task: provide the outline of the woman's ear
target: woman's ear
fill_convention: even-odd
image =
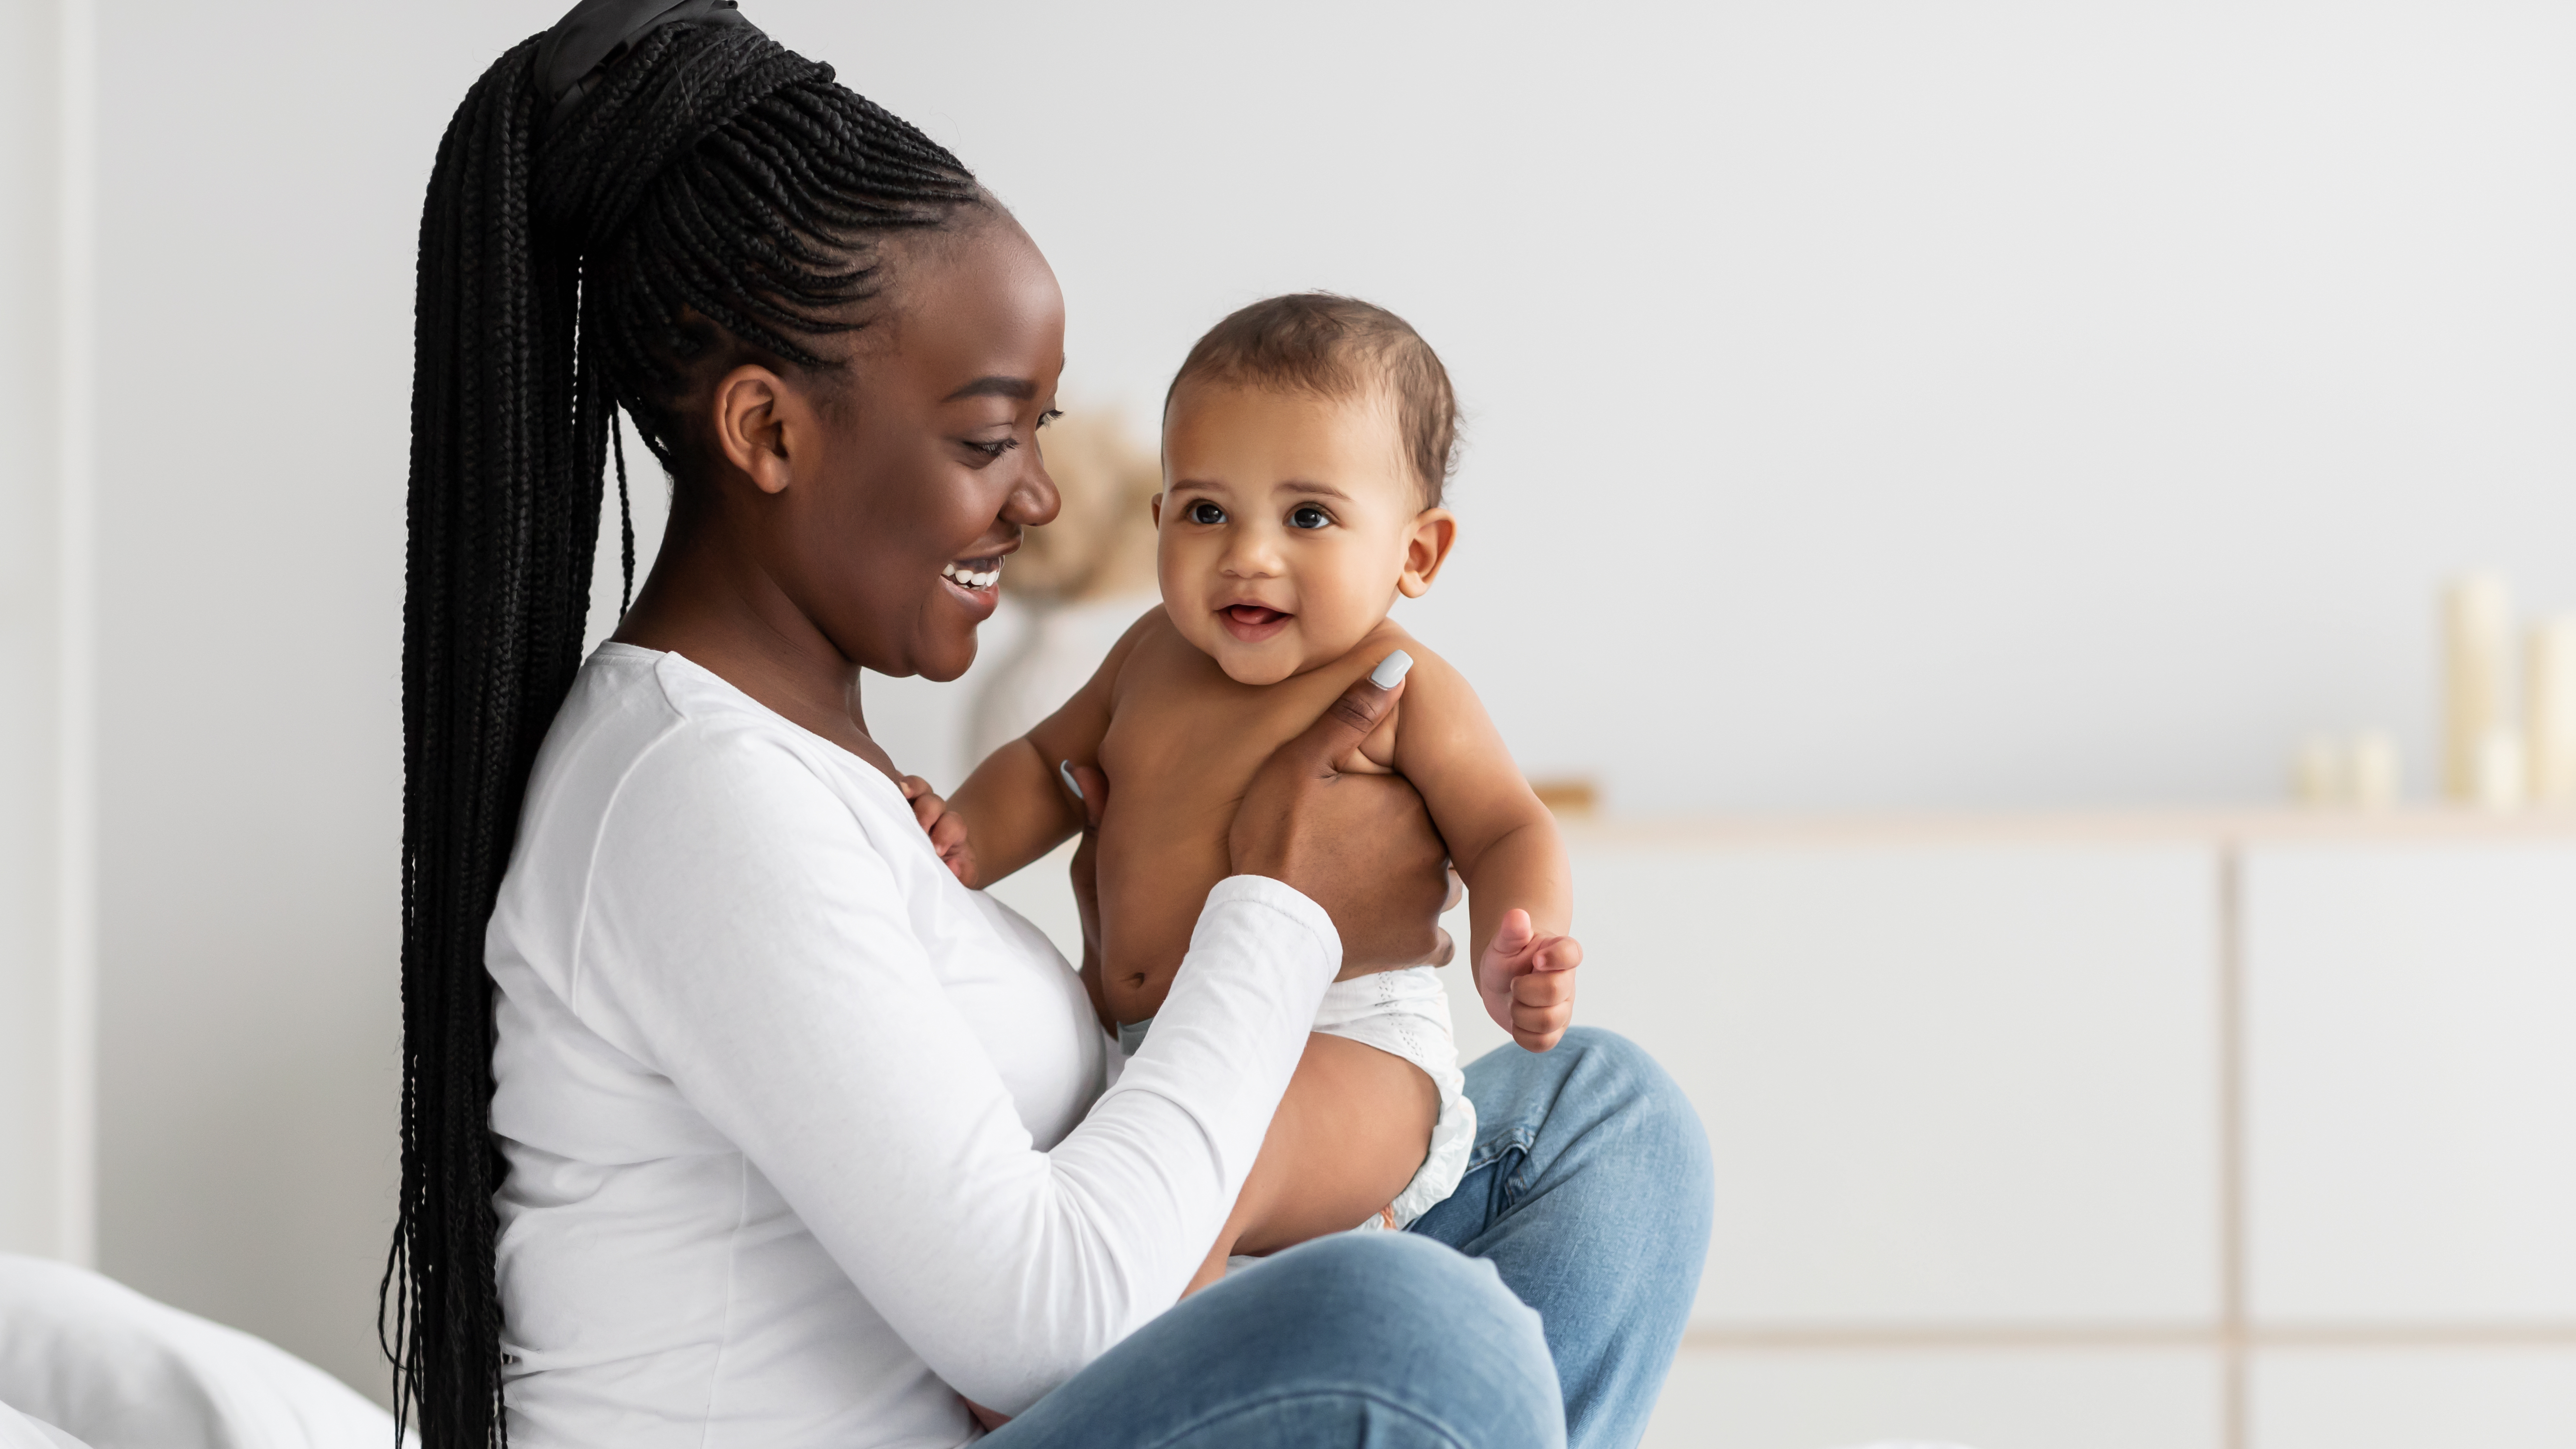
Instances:
[[[1406,598],[1419,598],[1426,594],[1455,544],[1457,533],[1457,520],[1451,512],[1441,507],[1423,510],[1411,523],[1405,542],[1404,568],[1397,585]]]
[[[782,494],[791,482],[791,456],[802,439],[790,439],[800,423],[810,423],[810,412],[773,371],[757,365],[743,365],[726,374],[713,389],[712,413],[717,442],[726,460],[764,494]]]

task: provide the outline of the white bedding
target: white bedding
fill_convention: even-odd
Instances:
[[[51,1425],[88,1449],[384,1449],[394,1441],[391,1416],[332,1376],[263,1340],[169,1307],[97,1274],[49,1260],[0,1253],[0,1407],[0,1449],[55,1449],[63,1440],[28,1437]]]

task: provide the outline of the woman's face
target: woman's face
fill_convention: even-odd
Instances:
[[[1052,520],[1060,501],[1037,448],[1037,430],[1052,413],[1063,357],[1063,300],[1048,263],[1015,222],[997,215],[960,232],[897,241],[886,247],[893,278],[889,315],[861,333],[843,385],[814,401],[818,445],[793,464],[765,553],[776,580],[847,660],[882,674],[950,680],[964,673],[976,654],[976,629],[995,609],[995,579],[1026,528]]]

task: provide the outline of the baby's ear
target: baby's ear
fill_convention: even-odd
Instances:
[[[1458,524],[1454,514],[1444,508],[1430,508],[1419,513],[1410,525],[1405,544],[1404,568],[1398,583],[1399,590],[1408,598],[1419,598],[1427,593],[1455,544]]]
[[[1161,508],[1164,495],[1159,491],[1149,499],[1150,516],[1154,527],[1159,530]]]

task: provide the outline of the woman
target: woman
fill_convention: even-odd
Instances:
[[[693,1444],[955,1445],[996,1424],[996,1445],[1625,1444],[1639,1435],[1691,1299],[1709,1214],[1704,1141],[1667,1079],[1625,1042],[1578,1030],[1544,1058],[1510,1050],[1469,1070],[1483,1133],[1460,1191],[1404,1234],[1347,1234],[1283,1253],[1173,1306],[1243,1180],[1329,980],[1434,953],[1442,848],[1402,782],[1333,777],[1328,766],[1401,692],[1363,684],[1271,762],[1240,808],[1232,877],[1214,890],[1154,1036],[1103,1091],[1103,1045],[1075,975],[1027,923],[947,875],[918,829],[909,782],[865,730],[858,670],[955,679],[971,662],[995,567],[1058,503],[1036,446],[1062,360],[1062,299],[1040,253],[952,156],[762,35],[722,0],[587,0],[553,30],[510,51],[470,91],[441,146],[422,229],[406,638],[405,1177],[390,1289],[402,1398],[432,1447]],[[674,480],[667,542],[611,645],[577,662],[603,466],[621,406]],[[1571,993],[1541,982],[1523,1006],[1561,1023]],[[1093,817],[1111,782],[1083,777]]]

